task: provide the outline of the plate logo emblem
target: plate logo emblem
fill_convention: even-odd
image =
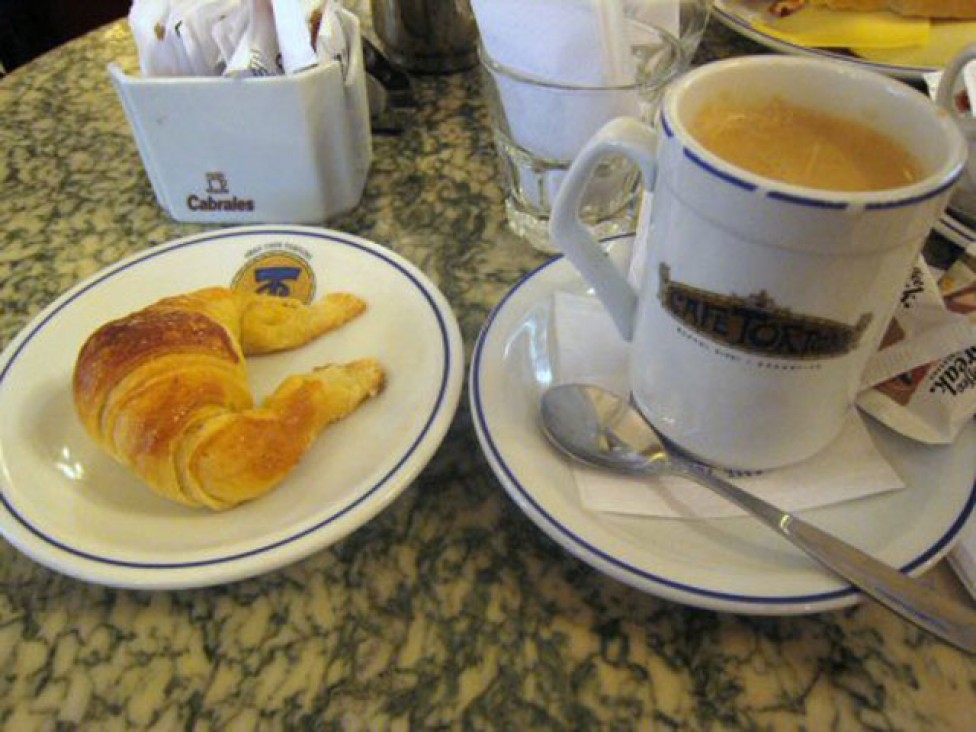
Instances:
[[[856,349],[872,318],[870,313],[862,314],[855,325],[850,325],[824,318],[797,314],[780,306],[764,291],[744,296],[718,294],[673,280],[668,265],[662,263],[659,268],[659,283],[658,297],[664,310],[690,330],[712,341],[735,350],[766,357],[790,360],[818,360],[842,356]]]
[[[310,258],[307,252],[299,247],[280,242],[275,242],[250,250],[247,254],[248,260],[238,271],[234,277],[232,287],[238,291],[260,293],[274,296],[295,298],[309,305],[314,299],[316,288],[315,274],[310,264]]]

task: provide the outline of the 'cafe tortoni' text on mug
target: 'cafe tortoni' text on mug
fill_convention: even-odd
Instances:
[[[720,294],[690,286],[671,279],[669,266],[661,262],[659,269],[660,284],[659,297],[663,308],[691,330],[721,345],[752,354],[792,360],[822,359],[843,355],[856,348],[872,317],[870,313],[863,313],[854,326],[819,317],[798,315],[785,308],[778,307],[764,290],[745,297]]]

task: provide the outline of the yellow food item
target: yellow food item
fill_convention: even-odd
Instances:
[[[907,66],[931,67],[942,68],[968,44],[976,40],[976,21],[933,21],[931,24],[929,42],[922,44],[888,49],[852,44],[851,51],[860,57],[873,62]]]
[[[793,44],[814,48],[876,48],[891,49],[922,46],[929,43],[931,23],[926,19],[907,18],[888,12],[839,12],[824,8],[809,6],[783,17],[773,19],[766,23],[756,23],[755,27],[768,35]]]
[[[73,388],[76,410],[87,432],[111,455],[145,481],[158,494],[187,505],[222,510],[268,493],[293,469],[323,428],[353,412],[364,400],[379,393],[386,381],[382,367],[369,358],[289,377],[257,408],[249,389],[244,355],[291,349],[304,344],[360,315],[367,305],[355,296],[336,292],[309,306],[294,299],[238,292],[224,288],[211,288],[161,300],[145,309],[103,325],[84,343],[75,365]]]

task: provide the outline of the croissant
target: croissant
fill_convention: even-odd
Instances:
[[[162,300],[144,309],[103,325],[90,336],[79,352],[72,380],[76,410],[87,432],[114,458],[132,470],[158,494],[187,505],[223,510],[268,493],[293,469],[323,428],[353,412],[363,401],[382,391],[385,379],[383,368],[371,358],[330,366],[285,379],[260,407],[256,407],[249,388],[244,356],[296,348],[362,314],[367,304],[345,292],[330,294],[309,307],[295,299],[211,288]]]

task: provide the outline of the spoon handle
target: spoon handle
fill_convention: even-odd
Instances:
[[[976,611],[939,595],[921,583],[877,560],[856,548],[791,514],[773,506],[696,465],[675,460],[679,473],[713,490],[760,520],[832,571],[903,618],[931,632],[956,647],[971,653],[976,653]]]

